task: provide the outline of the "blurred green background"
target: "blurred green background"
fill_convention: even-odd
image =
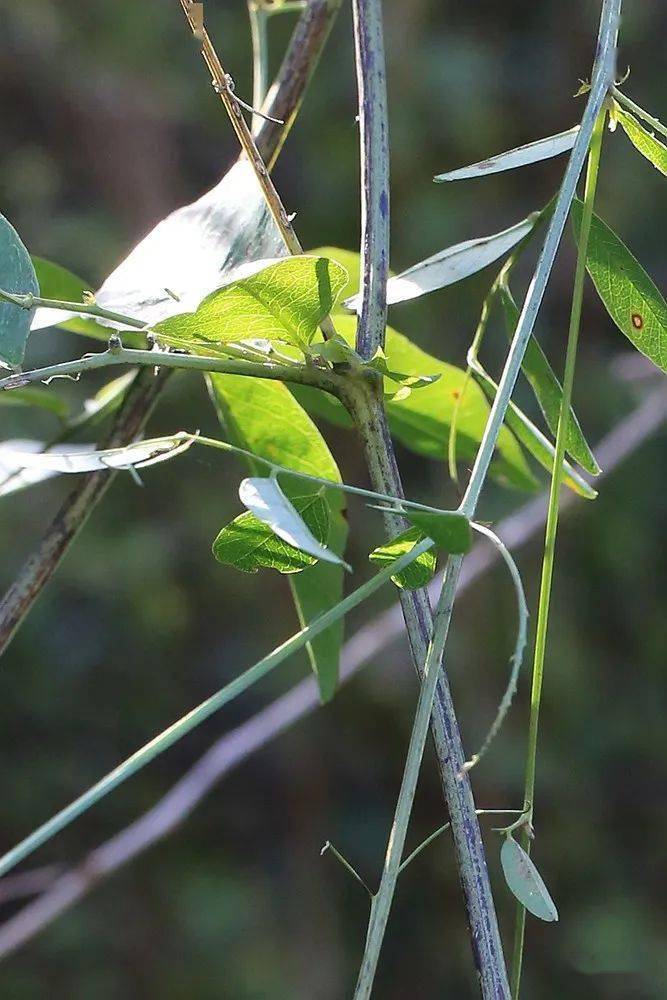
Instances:
[[[330,704],[256,755],[220,785],[179,831],[101,887],[0,967],[1,994],[10,999],[131,997],[334,1000],[350,995],[365,931],[367,904],[361,889],[319,848],[328,837],[374,882],[378,874],[408,739],[417,686],[402,644],[367,668]],[[539,762],[535,857],[561,911],[556,926],[528,919],[525,998],[667,998],[667,830],[664,434],[659,434],[603,484],[600,499],[567,515],[560,536]],[[275,574],[245,576],[212,561],[210,540],[238,508],[235,489],[243,470],[216,456],[193,454],[146,473],[144,490],[120,476],[5,656],[0,732],[2,849],[10,846],[142,743],[292,632],[296,624],[285,581]],[[174,0],[29,0],[21,4],[0,0],[0,206],[32,251],[65,264],[96,285],[157,220],[214,184],[236,156],[235,143]],[[590,69],[599,3],[385,0],[392,160],[392,265],[399,269],[451,243],[506,227],[546,201],[559,181],[563,160],[456,186],[434,186],[431,175],[572,125],[583,106],[571,96]],[[350,14],[345,4],[310,92],[275,172],[305,246],[358,244],[358,151]],[[402,877],[375,991],[382,1000],[476,995],[451,845],[443,838]],[[153,804],[213,740],[277,696],[308,669],[300,659],[239,700],[98,806],[33,858],[34,864],[71,863]],[[513,598],[501,569],[486,576],[457,606],[449,664],[466,744],[476,746],[503,684],[514,625]],[[667,285],[665,180],[619,134],[606,137],[598,207],[664,289]],[[576,387],[579,417],[593,442],[634,406],[649,384],[620,382],[614,363],[627,347],[589,289]],[[392,312],[391,323],[437,354],[462,365],[491,271]],[[626,1],[619,68],[632,67],[627,90],[639,103],[664,116],[664,3]],[[478,803],[501,808],[520,804],[527,714],[527,671],[510,721],[474,777]],[[72,484],[55,482],[2,502],[2,588],[8,584]],[[249,36],[244,2],[206,0],[207,23],[242,97],[250,94]],[[155,433],[196,426],[216,432],[200,378],[175,379],[150,424]],[[573,268],[569,234],[541,314],[540,336],[560,369]],[[434,500],[453,496],[443,467],[398,450],[409,495]],[[425,761],[409,841],[414,845],[445,819],[431,755]],[[351,561],[363,572],[366,553],[381,533],[376,516],[351,503]],[[4,406],[2,437],[48,435],[49,419]],[[497,838],[488,832],[489,860],[503,929],[509,941],[514,908],[499,871]],[[340,430],[328,436],[348,482],[364,479],[356,442]],[[30,349],[31,361],[76,357],[83,342],[60,332]],[[536,606],[541,547],[538,540],[518,556],[532,611]],[[493,487],[485,495],[481,515],[490,519],[517,508],[523,498]],[[292,18],[271,24],[276,65]],[[350,620],[349,631],[393,598],[388,591]],[[96,382],[58,389],[77,400]]]

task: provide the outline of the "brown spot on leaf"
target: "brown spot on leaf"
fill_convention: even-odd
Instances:
[[[455,400],[459,399],[461,394],[460,390],[453,390],[452,392],[452,396]]]
[[[643,317],[638,313],[633,313],[631,317],[632,324],[635,329],[640,330],[643,328],[644,322]]]

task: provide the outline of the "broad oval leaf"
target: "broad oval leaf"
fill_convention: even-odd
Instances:
[[[216,353],[216,348],[227,343],[255,339],[288,344],[305,352],[321,321],[330,313],[347,279],[346,271],[337,263],[322,257],[297,256],[269,264],[258,272],[234,281],[209,295],[193,313],[181,313],[156,325],[154,330],[161,342],[200,353]]]
[[[390,564],[403,555],[409,552],[426,537],[421,530],[413,526],[372,551],[369,556],[370,561],[382,568]],[[402,571],[391,578],[395,585],[401,589],[412,590],[424,587],[431,581],[436,570],[437,558],[435,550],[431,549],[421,555],[412,563]]]
[[[667,373],[667,302],[644,269],[617,235],[595,214],[592,219],[587,256],[587,268],[599,295],[613,321],[637,349],[663,371]],[[583,204],[576,200],[571,209],[576,238],[579,239]]]
[[[667,146],[656,139],[654,135],[642,126],[635,117],[623,110],[619,105],[614,103],[614,116],[621,125],[626,134],[637,150],[664,175],[667,176]]]
[[[541,876],[529,856],[509,834],[506,836],[501,849],[501,862],[505,878],[509,888],[521,904],[532,914],[542,920],[549,922],[558,921],[558,911]]]
[[[555,436],[557,432],[562,396],[562,388],[537,338],[532,334],[528,342],[522,364],[522,370],[532,389],[551,433]],[[584,436],[573,408],[571,406],[569,416],[566,438],[566,452],[577,462],[592,475],[599,475],[600,468]],[[499,291],[503,307],[507,336],[511,340],[519,322],[519,310],[508,286],[501,284]]]
[[[243,572],[253,573],[262,568],[277,570],[280,574],[295,574],[316,564],[317,558],[287,543],[275,534],[269,526],[249,512],[240,515],[222,529],[213,543],[212,549],[215,557],[219,562],[233,566]],[[329,508],[325,499],[317,493],[291,498],[291,503],[319,544],[326,545],[329,538],[330,525]]]
[[[513,169],[554,157],[572,148],[579,130],[579,125],[570,129],[493,156],[474,164],[435,176],[434,181],[438,183],[479,177]]]
[[[422,534],[432,539],[438,547],[451,554],[463,554],[470,550],[472,543],[472,532],[469,520],[462,514],[452,511],[444,511],[440,513],[433,513],[410,508],[406,508],[404,513],[408,520],[420,530]]]
[[[302,472],[335,481],[341,481],[340,473],[329,447],[313,422],[285,385],[277,381],[225,375],[210,375],[209,382],[219,417],[231,441],[255,454]],[[322,561],[288,578],[299,622],[306,625],[343,598],[343,566]],[[340,652],[344,634],[344,619],[341,618],[308,644],[307,653],[319,686],[321,701],[326,702],[334,696],[338,680]],[[345,494],[330,490],[326,497],[331,524],[327,546],[343,556],[347,539],[347,523],[343,515]],[[283,475],[281,485],[290,499],[304,492],[303,480],[290,481]],[[250,461],[250,471],[255,475],[263,470]]]
[[[29,294],[38,295],[40,291],[35,272],[30,256],[14,227],[0,213],[0,289],[13,294]],[[0,300],[0,363],[13,368],[20,366],[24,358],[34,310],[27,310],[8,302]]]
[[[346,566],[337,554],[324,546],[316,539],[297,511],[284,494],[275,478],[250,477],[243,480],[239,488],[239,499],[259,520],[268,525],[277,536],[296,548],[318,559]]]
[[[513,226],[496,234],[471,240],[454,245],[422,261],[387,281],[387,303],[392,304],[413,299],[422,295],[450,285],[481,270],[504,255],[529,233],[538,215],[531,215]],[[345,306],[353,311],[359,311],[361,298],[357,295],[345,301]]]

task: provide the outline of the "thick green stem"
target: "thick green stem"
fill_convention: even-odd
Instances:
[[[599,166],[605,117],[604,109],[598,116],[591,142],[589,156],[568,336],[563,383],[563,387],[549,500],[536,632],[524,796],[524,807],[528,812],[528,821],[522,828],[521,843],[525,851],[530,852],[530,839],[529,832],[533,814],[540,705],[544,674],[544,668],[560,498],[569,414],[572,397],[585,277],[587,252]],[[517,1000],[520,988],[525,922],[525,908],[519,904],[517,910],[512,966],[512,998]]]

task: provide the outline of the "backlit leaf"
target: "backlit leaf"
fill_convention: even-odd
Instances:
[[[434,179],[437,183],[484,176],[513,169],[554,157],[571,149],[580,127],[576,126],[571,129],[524,145],[496,155],[471,165],[438,175]]]
[[[542,920],[550,922],[559,920],[557,909],[541,876],[529,856],[511,836],[506,836],[501,849],[501,863],[508,887],[523,906],[532,914]]]
[[[387,303],[392,304],[416,298],[427,293],[450,285],[481,270],[504,255],[529,233],[538,216],[532,215],[511,227],[496,234],[471,240],[451,246],[422,261],[387,281]],[[358,312],[361,298],[357,295],[345,301],[345,307]]]
[[[68,473],[75,474],[113,469],[143,468],[174,457],[191,447],[193,439],[190,435],[178,434],[173,436],[139,442],[119,448],[97,450],[90,445],[64,446],[46,450],[22,449],[21,443],[5,442],[1,444],[3,465],[13,471],[24,469],[34,469],[50,473]]]
[[[413,526],[372,551],[369,556],[369,560],[381,568],[390,564],[403,555],[409,552],[426,537],[419,528]],[[424,553],[400,573],[392,577],[392,581],[401,589],[411,590],[418,589],[427,585],[435,574],[437,559],[434,547]]]
[[[308,527],[283,492],[275,478],[269,477],[253,477],[242,480],[239,489],[239,499],[259,520],[268,525],[277,536],[296,548],[319,559],[334,563],[342,563],[340,557],[317,541]]]
[[[4,216],[0,215],[0,289],[12,294],[39,294],[39,286],[30,257],[17,232]],[[0,300],[0,363],[12,367],[20,366],[24,357],[34,311],[27,310],[8,302]]]
[[[550,430],[556,436],[562,397],[562,388],[541,346],[535,336],[530,336],[522,364],[522,370],[530,384]],[[566,436],[566,452],[577,462],[592,475],[599,475],[600,469],[585,439],[574,411],[571,407]],[[508,338],[512,339],[519,320],[519,311],[508,286],[500,285],[500,294],[503,307]]]
[[[244,572],[256,572],[261,568],[274,569],[283,574],[298,573],[318,562],[316,557],[292,546],[276,535],[270,527],[249,511],[240,515],[222,529],[213,543],[213,553],[218,561],[235,567]],[[293,498],[291,502],[313,536],[324,546],[328,542],[330,526],[329,509],[325,499],[316,493]]]
[[[462,514],[452,511],[437,513],[408,508],[404,511],[406,518],[426,536],[431,538],[439,548],[452,554],[461,554],[470,550],[472,543],[472,533],[469,520]]]
[[[340,265],[325,258],[298,256],[272,263],[256,273],[228,284],[208,296],[194,313],[182,313],[160,323],[154,328],[159,340],[167,344],[205,354],[214,353],[222,344],[257,338],[271,342],[285,343],[304,351],[311,342],[320,322],[329,314],[347,280],[346,272]]]
[[[667,303],[647,273],[615,233],[598,217],[593,215],[587,257],[587,268],[599,295],[614,322],[636,348],[663,371],[667,373]],[[577,240],[581,225],[582,203],[576,200],[572,206],[572,216]]]
[[[667,176],[667,146],[656,139],[654,135],[642,126],[635,117],[629,114],[615,103],[614,108],[614,116],[621,125],[627,136],[640,153],[660,171],[663,175]]]

